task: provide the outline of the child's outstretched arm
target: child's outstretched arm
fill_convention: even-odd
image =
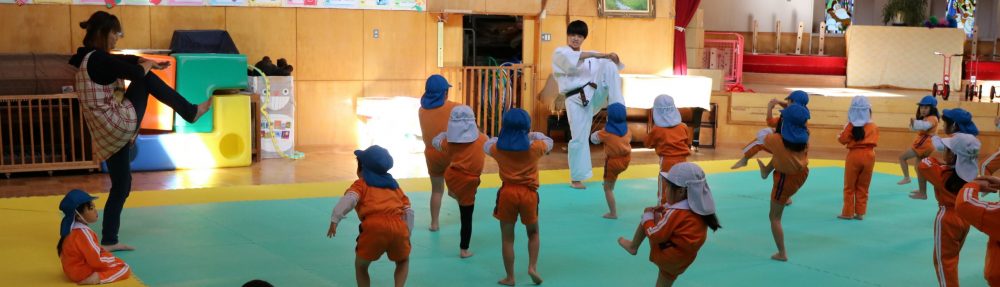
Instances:
[[[327,237],[334,237],[336,234],[336,230],[337,226],[342,219],[356,206],[359,200],[359,196],[358,193],[350,189],[339,201],[337,205],[334,208],[332,213],[330,226],[328,230]]]
[[[602,141],[601,140],[599,135],[600,131],[596,131],[591,134],[590,139],[591,143],[596,144],[601,144]]]
[[[979,196],[979,191],[983,191],[996,192],[996,188],[1000,183],[1000,178],[991,177],[981,177],[965,185],[959,193],[956,199],[956,209],[960,217],[990,237],[1000,237],[1000,203],[996,202],[988,202],[980,201]]]
[[[445,132],[443,132],[435,136],[432,140],[432,144],[435,149],[440,152],[444,152],[442,145],[442,144],[446,139],[447,137]]]
[[[492,147],[498,142],[498,137],[493,137],[495,138],[491,138],[484,143],[483,148],[483,150],[486,155],[493,156],[492,152],[491,151]]]
[[[924,131],[928,130],[934,125],[930,122],[925,120],[921,120],[911,119],[911,130],[914,131]]]
[[[530,132],[528,135],[530,140],[535,141],[540,141],[544,142],[546,146],[545,153],[546,154],[548,154],[552,149],[554,144],[552,139],[548,137],[544,134],[540,132]]]

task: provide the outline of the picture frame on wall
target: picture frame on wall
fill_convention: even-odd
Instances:
[[[646,18],[651,18],[655,17],[655,0],[597,0],[598,4],[598,12],[601,17],[623,17]]]

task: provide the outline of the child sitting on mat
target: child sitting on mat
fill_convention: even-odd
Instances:
[[[92,196],[81,190],[75,189],[65,195],[59,206],[64,215],[60,228],[60,237],[57,247],[57,253],[60,257],[64,273],[72,281],[81,285],[91,285],[111,283],[129,278],[131,271],[129,265],[99,245],[96,233],[88,227],[88,224],[96,222],[99,217],[93,200],[97,198]]]
[[[703,171],[697,164],[685,162],[673,166],[669,172],[661,172],[658,180],[667,182],[661,185],[667,195],[667,204],[646,208],[640,224],[636,229],[632,241],[619,237],[618,242],[629,254],[636,255],[639,246],[645,238],[649,238],[650,253],[649,260],[658,266],[659,272],[656,286],[671,286],[674,282],[694,261],[700,248],[706,241],[708,227],[715,231],[721,227],[715,213],[715,204]]]
[[[345,193],[333,210],[327,237],[335,237],[338,224],[351,210],[355,209],[361,222],[359,227],[360,233],[357,240],[355,267],[358,286],[370,286],[371,280],[368,271],[369,265],[387,252],[389,260],[395,262],[396,268],[394,275],[395,287],[404,286],[408,272],[408,260],[411,248],[410,237],[413,226],[413,211],[410,207],[410,202],[388,170],[393,167],[393,159],[385,148],[375,145],[363,150],[356,150],[359,177]]]

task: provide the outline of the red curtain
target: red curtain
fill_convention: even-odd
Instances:
[[[675,26],[681,29],[675,29],[674,36],[674,48],[673,69],[675,75],[687,75],[687,65],[686,44],[684,27],[685,29],[687,27],[694,16],[700,3],[700,0],[676,0],[676,13]]]

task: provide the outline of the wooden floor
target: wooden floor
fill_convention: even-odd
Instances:
[[[339,150],[332,148],[314,148],[303,148],[307,156],[302,160],[266,159],[249,167],[151,172],[133,172],[133,190],[138,191],[254,185],[320,182],[355,179],[356,163],[353,153],[349,150]],[[45,173],[14,173],[10,179],[0,179],[0,198],[65,194],[70,189],[82,189],[92,193],[106,193],[111,186],[107,174],[78,171],[62,171],[49,175]],[[394,158],[396,166],[405,168],[393,171],[394,176],[401,178],[427,177],[423,154],[412,154],[407,156]],[[702,149],[700,153],[690,156],[689,161],[729,159],[739,159],[742,155],[740,145],[715,149]],[[545,170],[567,169],[565,145],[558,142],[552,153],[541,160],[540,167]],[[632,155],[632,164],[653,164],[659,161],[650,149],[635,148]],[[846,153],[843,149],[810,150],[810,158],[843,159]],[[900,151],[879,149],[877,159],[886,162],[895,162]],[[595,167],[603,166],[603,150],[598,146],[593,146],[593,163]],[[498,172],[495,161],[487,158],[485,172],[490,173]]]

